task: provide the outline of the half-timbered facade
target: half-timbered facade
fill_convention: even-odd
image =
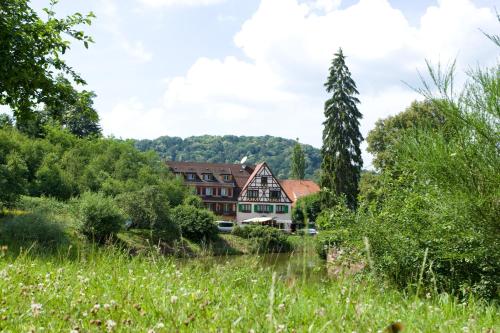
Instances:
[[[254,219],[265,218],[270,218],[278,224],[278,226],[284,229],[289,229],[291,222],[291,207],[292,201],[287,194],[266,163],[260,163],[255,168],[242,189],[238,198],[237,221],[240,223]]]
[[[246,166],[239,164],[215,163],[185,162],[168,161],[166,162],[170,169],[175,175],[183,180],[187,185],[192,187],[197,195],[202,199],[206,208],[211,210],[217,215],[232,220],[236,220],[238,198],[243,187],[254,170],[253,166]]]

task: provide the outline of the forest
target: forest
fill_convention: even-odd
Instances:
[[[253,137],[229,135],[221,136],[213,136],[206,135],[184,138],[164,136],[153,140],[137,140],[134,145],[141,151],[153,150],[161,157],[167,160],[180,161],[189,161],[223,163],[239,163],[244,156],[248,157],[248,163],[255,164],[264,161],[268,163],[276,176],[281,179],[289,178],[291,174],[291,162],[292,150],[296,143],[294,140],[270,136]],[[320,151],[310,145],[302,144],[306,162],[305,175],[306,179],[318,179],[321,160]]]

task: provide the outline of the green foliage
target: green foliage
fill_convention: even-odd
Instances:
[[[421,102],[414,101],[405,111],[393,116],[377,121],[373,130],[371,130],[367,137],[368,146],[367,151],[374,155],[373,164],[377,169],[386,169],[392,167],[396,158],[395,146],[404,136],[406,131],[410,131],[416,129],[443,129],[446,124],[446,119],[445,115],[435,104],[428,100]]]
[[[91,139],[78,138],[67,131],[56,127],[47,127],[45,138],[33,139],[12,128],[0,129],[0,172],[3,176],[0,181],[5,183],[0,201],[13,202],[21,193],[35,196],[46,195],[65,200],[87,191],[101,191],[108,195],[115,196],[122,193],[140,190],[147,186],[158,186],[168,197],[168,202],[173,206],[181,204],[188,192],[182,181],[174,178],[169,172],[165,164],[153,152],[143,153],[138,151],[131,142],[112,139],[99,138]]]
[[[248,163],[255,164],[265,160],[279,179],[289,178],[291,174],[291,158],[296,141],[272,136],[253,137],[228,135],[224,136],[211,136],[205,135],[182,139],[178,137],[161,137],[154,140],[140,140],[135,142],[136,147],[142,151],[154,150],[164,159],[175,161],[191,161],[221,163],[239,163],[243,156],[248,156]],[[305,157],[305,178],[313,178],[315,173],[320,167],[321,159],[319,150],[309,145],[301,144]]]
[[[301,225],[305,224],[305,216],[303,206],[299,205],[297,205],[292,208],[292,219],[293,223]]]
[[[57,82],[57,74],[64,74],[77,83],[84,84],[84,80],[70,67],[66,64],[63,55],[71,47],[67,36],[88,46],[92,39],[76,28],[81,24],[90,25],[94,15],[91,13],[85,16],[78,13],[60,19],[56,18],[52,9],[44,9],[48,19],[44,20],[31,8],[28,0],[13,0],[0,2],[0,49],[0,104],[9,105],[14,112],[15,119],[21,123],[33,118],[33,111],[36,105],[43,103],[47,103],[60,96],[61,90]],[[58,1],[51,1],[51,7]]]
[[[291,163],[291,178],[293,179],[297,179],[301,180],[305,178],[305,171],[306,167],[305,156],[301,146],[297,139],[297,142],[294,147],[293,150],[292,158]]]
[[[77,217],[80,223],[78,230],[90,240],[101,243],[111,239],[118,233],[122,227],[124,222],[124,216],[122,212],[118,207],[115,201],[102,193],[97,193],[87,192],[82,194],[78,201]]]
[[[320,258],[327,259],[327,256],[330,249],[339,249],[341,248],[345,250],[348,246],[348,242],[352,240],[352,236],[347,228],[340,228],[336,230],[323,231],[317,236],[316,245],[316,251]]]
[[[356,212],[352,211],[347,205],[343,199],[340,199],[336,205],[329,209],[322,211],[318,216],[316,220],[316,224],[319,229],[324,230],[329,230],[348,227],[353,228],[355,224],[356,220]]]
[[[309,222],[315,222],[317,218],[321,211],[321,198],[320,193],[315,193],[299,198],[296,203],[296,207],[301,206]]]
[[[62,225],[56,222],[52,221],[51,216],[45,212],[38,210],[35,212],[16,216],[7,219],[0,224],[0,242],[5,245],[30,247],[35,243],[39,246],[53,249],[63,245],[69,244],[68,236]]]
[[[187,195],[183,202],[183,205],[192,206],[201,209],[205,208],[203,201],[199,196],[195,195]]]
[[[171,215],[174,222],[180,226],[182,236],[197,241],[208,241],[216,238],[218,231],[215,221],[215,215],[210,211],[205,209],[201,209],[191,206],[185,205],[181,205],[174,208]]]
[[[251,247],[250,251],[254,253],[272,253],[287,252],[291,251],[293,246],[288,239],[288,236],[284,234],[281,230],[269,226],[251,225],[242,227],[236,226],[233,230],[233,234],[242,238],[251,239]]]
[[[319,266],[309,268],[310,258],[304,258],[302,253],[296,253],[283,265],[276,264],[283,256],[230,256],[212,260],[204,258],[190,260],[160,257],[132,256],[106,247],[81,253],[76,259],[49,259],[36,257],[31,254],[13,258],[8,254],[0,260],[0,290],[6,291],[2,294],[2,330],[9,332],[28,332],[34,327],[56,328],[52,331],[68,332],[77,328],[82,332],[98,332],[110,330],[117,332],[177,331],[184,332],[251,332],[309,332],[346,332],[382,331],[393,321],[400,320],[406,332],[497,332],[499,304],[482,302],[473,297],[463,302],[447,294],[442,294],[428,299],[406,294],[371,279],[346,277],[330,279]],[[19,320],[19,313],[26,315]]]
[[[359,129],[359,120],[363,117],[355,105],[359,103],[357,96],[358,92],[349,70],[345,63],[345,57],[340,48],[332,62],[327,81],[325,85],[327,92],[332,94],[331,98],[326,101],[324,110],[325,116],[323,135],[323,145],[321,149],[322,160],[321,167],[321,188],[328,189],[338,196],[345,195],[348,204],[351,209],[356,207],[357,203],[358,186],[362,165],[360,144],[363,139]],[[324,202],[324,207],[329,203]]]
[[[118,196],[117,200],[120,206],[130,219],[134,228],[151,229],[154,238],[171,241],[180,237],[180,227],[171,219],[168,195],[157,186],[149,186],[137,191],[124,193]]]
[[[425,83],[422,92],[430,104],[434,114],[443,115],[446,122],[436,122],[433,115],[430,127],[424,120],[403,129],[397,127],[397,139],[389,142],[390,157],[384,159],[391,163],[381,163],[381,174],[374,176],[364,192],[365,201],[361,206],[362,233],[369,238],[376,270],[401,286],[423,285],[427,290],[446,291],[465,296],[471,293],[488,298],[498,297],[498,278],[500,266],[500,243],[498,239],[499,222],[500,155],[498,149],[500,126],[500,70],[498,66],[490,69],[480,69],[469,73],[470,79],[460,95],[453,91],[453,68],[449,71],[435,70],[429,67],[434,86]],[[407,111],[404,115],[394,117],[380,124],[385,124],[409,116]],[[437,90],[439,95],[432,95]]]

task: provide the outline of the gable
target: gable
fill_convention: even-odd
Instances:
[[[254,171],[243,188],[238,199],[239,201],[248,202],[264,202],[287,203],[291,203],[292,201],[288,196],[279,182],[274,176],[268,165],[265,163],[261,163],[255,167]]]

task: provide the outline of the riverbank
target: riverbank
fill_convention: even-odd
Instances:
[[[400,321],[408,332],[498,332],[498,307],[471,299],[463,303],[445,293],[423,299],[402,293],[364,277],[330,279],[302,253],[292,254],[284,261],[271,256],[237,256],[219,257],[215,262],[204,258],[186,260],[149,254],[132,257],[113,248],[101,248],[83,252],[75,259],[61,257],[43,258],[29,253],[16,257],[4,256],[0,261],[0,330],[14,332],[39,331],[62,332],[74,331],[96,332],[100,331],[201,332],[229,331],[254,332],[270,331],[275,332],[377,332],[393,322]]]

